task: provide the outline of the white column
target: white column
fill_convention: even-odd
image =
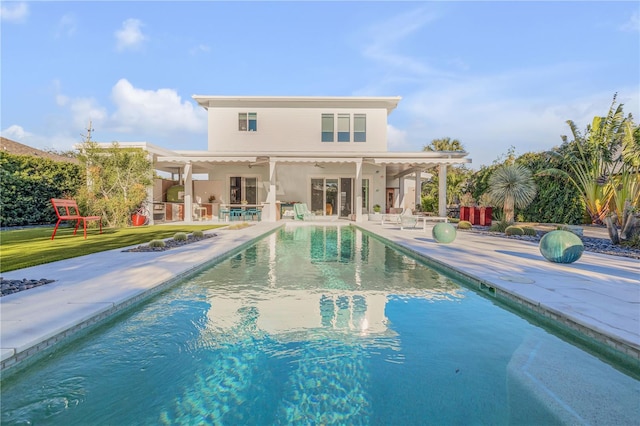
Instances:
[[[398,195],[398,203],[396,207],[401,207],[404,212],[405,206],[404,204],[405,200],[405,181],[404,176],[398,178],[398,184],[399,188]]]
[[[193,195],[192,186],[192,164],[189,162],[185,164],[184,171],[184,198],[183,202],[184,212],[184,222],[189,223],[193,222],[193,205],[192,201]]]
[[[152,166],[151,175],[151,186],[147,187],[147,206],[149,214],[149,218],[148,225],[154,225],[154,204],[153,206],[154,198],[154,184],[155,186],[154,177],[155,173],[154,172],[155,166],[154,159],[154,155],[147,152],[147,159],[151,162]]]
[[[421,208],[421,172],[420,170],[416,170],[415,181],[415,208],[417,209]]]
[[[446,198],[447,180],[447,164],[439,164],[439,174],[438,203],[438,215],[442,217],[446,217],[447,213],[447,202]]]
[[[363,222],[362,209],[362,159],[358,159],[355,164],[356,165],[355,192],[355,202],[356,206],[355,210],[356,218],[356,222]]]
[[[263,214],[263,220],[270,222],[275,222],[276,220],[276,179],[276,161],[269,161],[269,190],[267,194],[266,202],[267,210],[266,215]]]

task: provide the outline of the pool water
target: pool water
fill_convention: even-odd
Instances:
[[[640,417],[640,382],[610,365],[555,336],[444,275],[349,226],[286,228],[272,234],[249,248],[136,307],[2,382],[2,424],[111,424],[223,425],[353,424],[391,425],[512,424],[635,424]]]

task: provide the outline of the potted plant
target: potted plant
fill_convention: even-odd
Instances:
[[[209,203],[213,203],[216,199],[215,195],[210,195],[208,199]]]
[[[372,208],[372,209],[374,213],[370,213],[368,216],[368,220],[371,221],[380,220],[380,215],[381,207],[379,204],[375,204]]]

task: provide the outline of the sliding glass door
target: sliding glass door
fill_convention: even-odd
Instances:
[[[310,209],[319,215],[346,217],[351,214],[355,213],[354,202],[354,178],[315,178],[311,179],[311,204]],[[368,179],[363,179],[363,207],[366,212],[369,196],[368,192],[369,188]]]

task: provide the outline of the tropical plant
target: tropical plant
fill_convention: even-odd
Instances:
[[[195,238],[203,238],[204,236],[204,235],[203,231],[198,231],[200,230],[192,232],[192,236]]]
[[[637,226],[636,214],[640,205],[640,126],[634,126],[633,121],[629,120],[624,123],[622,143],[619,150],[620,154],[615,160],[612,170],[612,176],[610,181],[612,194],[612,215],[605,219],[612,242],[617,243],[621,240],[626,240],[632,236]],[[619,236],[616,224],[621,228]]]
[[[595,116],[583,135],[572,120],[567,121],[572,133],[573,141],[569,144],[567,136],[562,136],[563,144],[560,149],[551,151],[548,154],[562,163],[562,168],[551,168],[540,172],[541,175],[561,176],[567,179],[579,191],[593,224],[602,224],[609,213],[609,203],[613,196],[613,188],[609,181],[609,176],[613,171],[613,154],[620,147],[627,119],[624,117],[622,104],[616,106],[616,95],[615,95],[606,117]]]
[[[453,139],[453,140],[449,137],[443,137],[445,138],[433,139],[430,144],[423,147],[423,151],[464,151],[464,147],[458,139]]]
[[[447,171],[446,198],[448,204],[457,204],[464,193],[469,191],[469,182],[473,173],[463,165],[447,165]],[[433,178],[423,184],[421,193],[422,199],[421,205],[423,211],[434,211],[437,207],[438,200],[439,180],[437,174]],[[459,140],[446,137],[432,140],[430,144],[423,147],[423,151],[464,151],[464,147]]]
[[[507,223],[512,223],[514,220],[514,208],[525,208],[535,198],[536,192],[536,186],[533,180],[531,171],[527,168],[518,164],[505,164],[494,171],[489,179],[489,188],[488,192],[491,199],[495,204],[503,206],[504,218]]]
[[[86,141],[81,146],[79,158],[87,171],[87,185],[79,190],[77,197],[78,203],[88,211],[102,216],[110,227],[127,226],[130,214],[147,198],[147,189],[153,182],[153,167],[145,152],[140,149],[130,149],[120,148],[117,143],[113,143],[111,147],[104,148],[91,141]]]

